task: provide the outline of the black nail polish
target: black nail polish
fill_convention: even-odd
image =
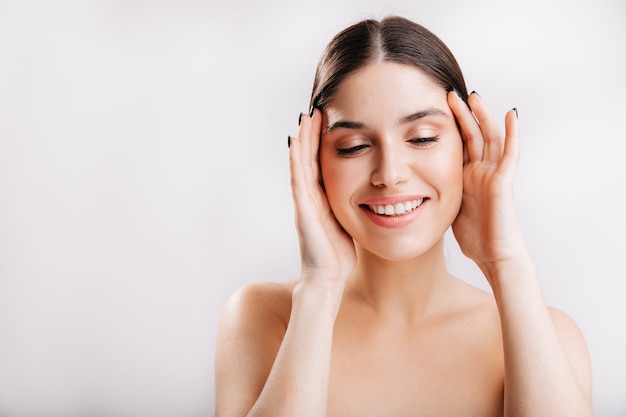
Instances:
[[[315,106],[311,106],[309,113],[309,116],[312,117],[313,117],[314,112],[315,108]]]
[[[479,98],[480,97],[480,93],[479,95],[475,90],[471,92],[470,95],[476,94]]]
[[[300,111],[298,122],[298,126],[302,125],[301,124],[302,117],[303,113],[301,112]]]
[[[516,119],[518,119],[518,111],[516,107],[512,109],[515,111]]]
[[[288,148],[290,148],[291,142],[291,138],[289,134],[288,139]]]

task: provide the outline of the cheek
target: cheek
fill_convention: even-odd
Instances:
[[[463,176],[463,163],[462,152],[459,152],[451,156],[449,155],[442,159],[440,166],[441,166],[441,175],[445,177],[447,182],[451,185],[456,185],[462,188]]]
[[[432,160],[431,171],[439,185],[440,192],[448,194],[448,198],[458,201],[459,206],[462,197],[463,189],[463,150],[461,145],[441,152]]]
[[[330,205],[332,210],[334,211],[336,197],[342,193],[342,186],[341,181],[342,177],[340,168],[334,160],[333,162],[333,158],[329,157],[328,153],[320,149],[320,177]]]
[[[350,171],[346,169],[342,164],[337,163],[336,159],[326,157],[322,154],[320,158],[320,175],[332,210],[336,211],[340,202],[340,198],[349,195]]]
[[[321,155],[320,162],[321,176],[330,208],[337,220],[341,226],[348,229],[353,215],[353,208],[351,205],[351,198],[363,185],[363,181],[368,180],[363,175],[363,168],[357,166],[356,160],[340,160],[334,155],[328,158]]]

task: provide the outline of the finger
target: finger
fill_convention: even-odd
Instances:
[[[312,180],[317,181],[319,180],[319,164],[318,160],[319,146],[321,127],[321,112],[315,108],[311,116],[305,114],[301,114],[300,119],[300,125],[299,138],[302,145],[301,155],[302,163],[307,167],[307,177]]]
[[[301,161],[301,143],[298,137],[290,136],[289,158],[290,174],[290,179],[292,195],[297,210],[299,203],[303,199],[302,192],[303,191],[305,182],[303,169]]]
[[[312,117],[302,113],[299,120],[300,126],[298,137],[290,137],[291,144],[290,151],[290,165],[292,192],[293,197],[296,204],[296,210],[299,215],[304,216],[315,208],[325,207],[324,195],[320,195],[320,180],[318,156],[318,152],[321,128],[321,113],[318,109]]]
[[[493,161],[495,162],[499,161],[502,156],[504,145],[504,138],[494,118],[482,99],[477,93],[474,93],[469,96],[468,100],[470,107],[476,118],[479,124],[484,144],[483,155],[482,154],[483,160]]]
[[[448,93],[448,103],[452,111],[458,122],[462,137],[466,148],[469,161],[482,161],[484,144],[481,132],[478,123],[467,104],[460,98],[456,92],[452,91]]]
[[[310,155],[314,155],[317,153],[319,145],[319,131],[320,127],[315,125],[317,121],[321,122],[321,114],[319,110],[314,107],[310,114],[302,114],[301,119],[305,124],[300,126],[306,130],[309,135],[310,133],[310,139],[308,143],[310,147]]]
[[[310,117],[311,124],[310,137],[310,150],[312,170],[315,173],[317,182],[321,184],[320,168],[319,163],[319,155],[321,136],[322,114],[320,110],[315,107],[311,116]]]
[[[301,140],[297,137],[290,137],[290,143],[291,145],[289,150],[290,162],[291,186],[294,205],[295,223],[298,234],[303,265],[314,263],[309,252],[311,240],[314,243],[319,233],[315,226],[315,206],[305,173],[306,169],[302,162],[303,147]]]
[[[518,113],[516,107],[505,114],[505,134],[503,154],[499,167],[503,174],[512,179],[515,173],[519,159],[519,129],[517,113]]]
[[[308,130],[310,130],[310,123],[307,116],[301,112],[299,122],[299,128],[297,140],[298,142],[299,148],[296,153],[298,157],[296,162],[300,165],[300,169],[303,177],[302,180],[304,181],[311,175],[306,172],[309,170],[308,161],[310,158],[310,150]]]

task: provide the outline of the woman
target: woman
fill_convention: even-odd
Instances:
[[[301,116],[299,136],[290,138],[290,164],[297,228],[301,250],[302,276],[294,282],[249,285],[236,293],[226,305],[220,325],[216,358],[216,411],[218,417],[263,416],[592,416],[590,364],[585,342],[576,325],[565,314],[546,307],[539,290],[535,268],[523,241],[514,206],[512,186],[518,155],[517,110],[506,113],[504,136],[477,93],[467,94],[461,71],[447,47],[430,31],[401,17],[389,17],[379,22],[367,19],[339,33],[326,48],[317,69],[311,102],[313,112]],[[446,269],[443,246],[444,232],[451,226],[463,252],[479,266],[494,291],[492,296],[455,279]]]

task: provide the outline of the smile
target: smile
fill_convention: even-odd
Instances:
[[[378,205],[367,205],[370,211],[378,215],[385,216],[399,216],[404,215],[411,212],[417,208],[424,202],[424,198],[416,200],[412,200],[404,202],[399,202],[394,204]]]

